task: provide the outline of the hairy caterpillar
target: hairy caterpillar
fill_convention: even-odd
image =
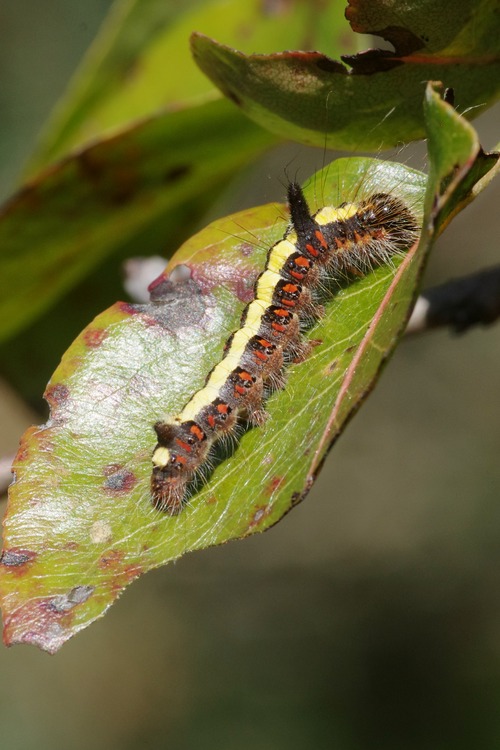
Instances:
[[[358,203],[344,203],[337,208],[326,206],[312,216],[300,185],[291,182],[287,194],[292,224],[282,239],[270,248],[264,270],[256,281],[254,298],[244,310],[239,327],[229,338],[221,360],[208,375],[204,387],[194,394],[178,415],[154,425],[158,441],[152,456],[151,492],[153,505],[171,515],[179,515],[185,504],[187,486],[205,463],[211,447],[224,436],[233,432],[239,418],[244,418],[252,425],[261,426],[266,420],[264,401],[272,390],[285,387],[284,365],[306,359],[311,346],[303,338],[303,329],[307,322],[322,315],[322,308],[316,300],[322,272],[344,279],[353,274],[361,275],[411,246],[418,239],[418,227],[415,217],[403,201],[387,193],[377,193]]]

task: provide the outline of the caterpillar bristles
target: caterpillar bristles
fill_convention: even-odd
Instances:
[[[307,359],[314,344],[304,339],[304,332],[324,314],[323,306],[317,302],[333,282],[343,285],[401,254],[417,241],[419,232],[415,217],[402,199],[386,193],[377,193],[358,203],[343,203],[337,208],[326,206],[312,216],[302,190],[295,181],[288,186],[288,200],[292,224],[282,239],[270,248],[264,270],[256,281],[253,300],[244,310],[239,327],[227,340],[221,360],[209,373],[203,386],[174,418],[154,424],[158,442],[153,453],[153,469],[151,481],[152,504],[172,517],[178,515],[186,504],[190,488],[207,478],[213,466],[213,447],[218,445],[225,450],[236,445],[243,422],[251,426],[261,427],[268,417],[263,402],[274,391],[286,386],[285,366]]]

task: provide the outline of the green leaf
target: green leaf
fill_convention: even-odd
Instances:
[[[342,59],[351,69],[319,52],[286,52],[268,55],[247,55],[197,33],[192,36],[193,52],[198,65],[213,82],[253,120],[278,135],[314,145],[334,148],[352,150],[377,150],[424,137],[425,127],[421,104],[425,81],[440,80],[455,90],[458,108],[470,118],[476,116],[498,99],[500,88],[500,17],[495,0],[459,0],[451,4],[445,0],[415,0],[402,6],[400,2],[381,3],[370,0],[351,0],[346,15],[355,31],[379,35],[394,45],[394,51],[370,50],[354,56],[343,54]]]
[[[428,141],[429,169],[429,186],[426,198],[426,213],[429,217],[428,231],[431,235],[442,231],[452,218],[477,196],[496,175],[500,166],[498,153],[485,154],[480,145],[476,132],[473,127],[457,115],[456,111],[441,98],[442,84],[430,82],[427,87],[424,103],[424,114],[427,130],[432,136]]]
[[[343,3],[337,1],[319,5],[294,1],[268,9],[260,0],[213,0],[209,2],[165,0],[122,0],[115,4],[64,97],[56,109],[31,164],[32,172],[89,142],[167,107],[171,110],[192,108],[194,113],[208,101],[220,96],[192,61],[188,39],[195,29],[208,34],[223,34],[224,41],[231,45],[241,45],[252,51],[269,51],[279,47],[325,45],[327,50],[332,50],[328,29],[336,28],[343,19]],[[203,109],[198,120],[201,138],[203,134]],[[348,51],[357,52],[356,39]],[[324,22],[316,23],[319,10]]]
[[[167,254],[174,249],[166,244],[170,235],[187,221],[196,222],[212,198],[234,174],[271,143],[272,138],[232,111],[227,103],[220,101],[199,106],[196,118],[189,109],[153,118],[107,140],[102,141],[46,170],[20,190],[0,211],[0,246],[2,250],[2,274],[0,282],[0,340],[12,334],[31,320],[101,260],[126,246],[140,250],[145,236],[149,253]],[[185,206],[190,208],[192,214],[186,217]]]
[[[170,265],[170,279],[163,282],[164,302],[141,307],[119,303],[96,318],[67,351],[46,392],[52,415],[46,426],[27,430],[14,465],[16,480],[10,492],[0,571],[0,590],[6,643],[29,642],[51,651],[102,614],[135,577],[184,553],[262,531],[275,523],[308,492],[331,445],[371,388],[405,324],[435,227],[450,200],[458,205],[474,190],[467,180],[475,168],[484,176],[494,161],[484,161],[473,131],[430,87],[426,104],[431,154],[436,162],[426,191],[422,241],[404,257],[340,289],[326,302],[326,315],[307,335],[319,342],[306,362],[289,367],[287,387],[268,399],[269,420],[264,427],[248,430],[178,517],[165,516],[151,507],[149,491],[151,456],[155,441],[152,425],[159,417],[177,412],[204,380],[206,373],[220,358],[229,333],[237,327],[242,310],[251,297],[254,280],[265,264],[267,248],[283,234],[287,218],[283,206],[264,206],[216,222],[184,244]],[[339,160],[318,175],[306,190],[312,208],[386,190],[401,195],[419,216],[424,202],[425,177],[401,165],[361,158]],[[449,143],[441,122],[450,115],[457,136]]]
[[[165,0],[122,0],[114,5],[100,32],[54,114],[32,161],[31,171],[47,164],[90,141],[129,125],[133,121],[147,117],[166,107],[172,110],[189,107],[196,111],[208,100],[218,96],[210,83],[192,61],[188,39],[193,30],[199,29],[208,34],[222,32],[228,44],[245,45],[253,51],[268,50],[278,46],[303,45],[306,33],[314,44],[321,43],[323,27],[312,24],[313,8],[297,1],[268,13],[259,0],[242,3],[238,0],[214,0],[210,2]],[[331,22],[342,13],[341,4],[336,3],[335,15],[328,11]],[[203,131],[203,122],[200,116],[200,136]]]
[[[32,177],[0,211],[0,244],[3,264],[0,285],[0,341],[24,327],[107,256],[130,247],[130,253],[171,254],[168,237],[188,236],[187,226],[196,224],[231,177],[274,143],[277,139],[254,125],[220,97],[191,60],[188,39],[193,27],[215,32],[223,24],[227,40],[235,44],[243,40],[254,49],[264,49],[275,43],[286,46],[320,38],[324,27],[311,24],[312,9],[299,2],[268,14],[258,0],[183,4],[161,0],[136,0],[117,4],[59,108],[32,163],[32,170],[74,149],[69,156]],[[332,21],[339,15],[338,5],[324,16]]]

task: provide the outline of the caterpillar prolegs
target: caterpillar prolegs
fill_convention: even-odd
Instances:
[[[254,298],[244,310],[239,327],[227,341],[222,359],[207,376],[204,387],[193,395],[179,414],[154,425],[158,441],[152,456],[151,492],[153,505],[171,515],[178,515],[185,505],[187,486],[203,466],[214,443],[233,432],[239,419],[244,418],[252,425],[259,426],[266,421],[265,400],[271,391],[285,386],[284,368],[291,362],[299,362],[307,357],[310,345],[304,340],[303,329],[312,319],[322,316],[322,307],[316,302],[323,273],[341,279],[354,275],[362,275],[412,246],[418,238],[418,225],[412,212],[401,199],[387,193],[377,193],[358,203],[344,203],[337,208],[326,206],[312,215],[300,185],[294,182],[289,185],[287,194],[292,224],[283,237],[269,249],[265,267],[255,283]]]

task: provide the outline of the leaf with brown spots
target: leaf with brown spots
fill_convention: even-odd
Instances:
[[[156,441],[152,425],[161,416],[176,413],[202,384],[207,373],[220,358],[229,333],[236,328],[253,282],[265,263],[267,248],[283,234],[288,220],[283,206],[267,205],[216,222],[184,244],[154,288],[151,304],[131,306],[119,303],[100,315],[68,349],[48,388],[52,417],[45,426],[30,428],[22,439],[4,525],[4,550],[0,565],[0,593],[6,643],[33,643],[53,653],[71,636],[103,614],[129,583],[145,572],[191,551],[263,531],[276,523],[308,493],[330,447],[371,388],[405,325],[430,243],[437,231],[486,184],[496,170],[496,157],[482,154],[473,129],[429,86],[426,103],[431,171],[427,186],[424,175],[399,165],[363,158],[339,160],[318,175],[306,192],[312,208],[318,194],[322,204],[337,204],[349,198],[359,199],[365,192],[393,190],[420,215],[425,204],[423,241],[403,258],[339,288],[325,302],[325,316],[307,335],[321,342],[306,361],[289,367],[287,387],[267,400],[270,419],[263,428],[248,429],[236,447],[215,466],[206,484],[198,489],[180,515],[171,518],[152,508],[149,488],[152,451]]]

